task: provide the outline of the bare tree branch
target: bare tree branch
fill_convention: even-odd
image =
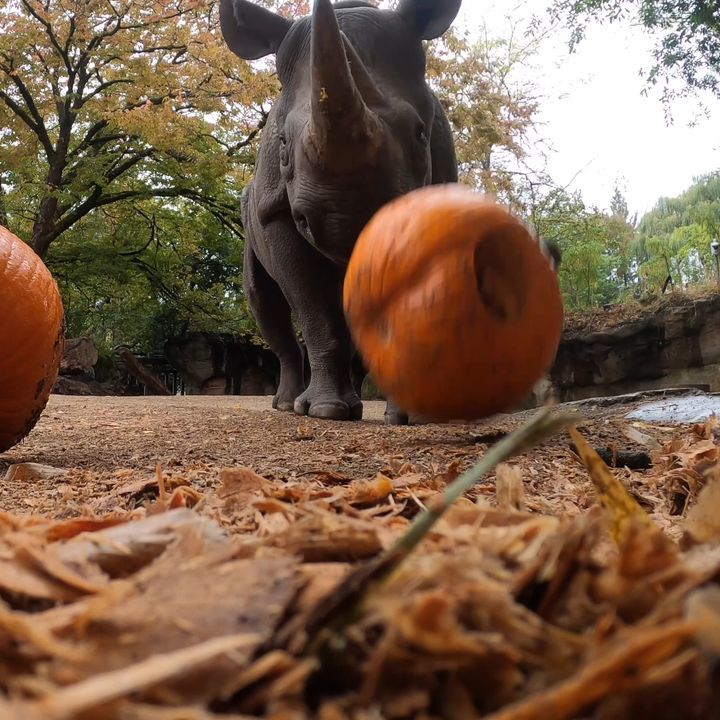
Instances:
[[[54,158],[55,152],[42,116],[39,112],[32,96],[29,90],[12,67],[0,63],[0,70],[6,74],[19,91],[27,110],[22,109],[5,91],[0,91],[0,96],[8,107],[21,118],[36,135],[41,143],[44,149],[49,162]]]

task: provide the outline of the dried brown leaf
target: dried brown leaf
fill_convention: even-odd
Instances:
[[[347,499],[351,504],[362,507],[366,507],[384,502],[392,493],[394,488],[392,480],[382,473],[378,473],[374,481],[370,482],[360,482],[352,483],[347,491]]]
[[[178,487],[173,492],[167,504],[168,509],[187,508],[191,508],[197,505],[203,498],[203,494],[191,487]]]
[[[305,562],[344,562],[371,557],[382,551],[382,545],[376,529],[371,523],[327,513],[303,518],[290,525],[285,531],[270,536],[266,542],[274,547],[281,548],[294,555],[300,556]]]
[[[5,482],[21,482],[30,483],[52,479],[55,480],[68,475],[68,469],[60,468],[34,463],[19,463],[10,466],[5,475]]]
[[[73,659],[77,660],[82,657],[82,651],[72,644],[61,641],[41,626],[34,622],[31,616],[9,610],[0,601],[0,635],[6,635],[13,643],[30,645],[34,650],[48,656],[68,660]]]
[[[601,652],[595,658],[579,669],[576,675],[545,690],[534,694],[504,709],[486,716],[487,720],[564,720],[574,717],[584,709],[613,693],[624,692],[643,683],[644,674],[671,658],[693,633],[693,626],[685,622],[677,622],[654,628],[633,630],[625,633],[623,637]]]
[[[522,470],[517,466],[513,466],[506,464],[500,464],[496,470],[496,481],[495,479],[497,503],[499,509],[506,511],[525,511],[525,502],[524,498],[525,492],[522,476]]]
[[[623,426],[622,431],[631,441],[652,450],[659,450],[662,446],[656,439],[632,426]]]
[[[213,522],[184,507],[86,535],[79,535],[69,541],[55,545],[52,551],[67,564],[93,563],[111,577],[124,577],[147,565],[164,553],[180,536],[182,529],[192,529],[207,544],[226,544],[225,533]]]
[[[13,542],[17,557],[29,564],[35,564],[42,572],[74,589],[83,593],[92,594],[100,591],[107,583],[107,577],[94,565],[90,563],[75,563],[71,564],[64,561],[62,557],[55,553],[52,545],[45,548],[37,543],[19,535]]]
[[[165,707],[122,701],[119,705],[117,712],[117,720],[257,720],[248,715],[232,714],[225,713],[218,715],[196,707]]]
[[[698,628],[695,635],[698,645],[708,654],[714,657],[716,663],[720,658],[720,585],[704,587],[695,591],[689,595],[686,601],[686,618]]]
[[[122,516],[100,518],[80,517],[53,524],[48,528],[45,535],[47,540],[51,542],[70,539],[82,533],[90,533],[95,532],[126,523],[132,519],[132,515],[127,514]]]
[[[83,594],[76,589],[43,573],[36,565],[19,559],[12,555],[9,560],[0,556],[0,589],[5,596],[57,602],[71,602]]]
[[[193,671],[197,667],[220,656],[231,658],[233,654],[258,644],[258,636],[246,633],[208,639],[199,644],[162,654],[157,654],[142,661],[113,671],[99,674],[64,688],[38,701],[25,703],[25,711],[48,720],[66,720],[74,715],[110,701],[130,695],[150,686]]]
[[[253,500],[261,498],[269,485],[268,481],[246,466],[236,468],[226,468],[220,471],[220,486],[217,492],[218,498],[223,501],[225,508],[229,510],[242,510],[249,506]]]
[[[78,681],[98,673],[115,671],[156,654],[171,652],[215,638],[241,635],[256,638],[253,642],[246,642],[243,652],[236,652],[233,660],[222,660],[194,668],[192,674],[173,684],[166,684],[144,700],[173,696],[178,704],[206,701],[215,696],[245,662],[259,645],[270,637],[302,581],[292,558],[272,557],[249,560],[225,560],[215,552],[204,555],[201,551],[183,561],[180,553],[164,558],[135,577],[134,583],[125,585],[122,592],[101,595],[95,604],[86,607],[84,615],[74,629],[79,645],[90,653],[87,660],[52,665],[50,676],[64,682]],[[225,554],[233,554],[229,546]]]
[[[703,544],[720,542],[720,475],[716,474],[709,478],[696,500],[688,512],[684,528],[683,546],[688,547],[695,544]]]

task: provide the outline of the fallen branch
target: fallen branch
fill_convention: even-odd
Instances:
[[[632,451],[614,450],[610,448],[592,448],[607,466],[617,468],[626,468],[632,470],[646,470],[652,468],[652,460],[649,454],[643,451],[634,452]],[[574,443],[570,443],[570,450],[580,456],[580,453]]]
[[[612,525],[612,533],[615,540],[620,544],[626,539],[633,523],[639,523],[649,530],[658,531],[658,527],[625,487],[619,479],[615,477],[596,451],[590,447],[583,437],[576,429],[572,429],[570,433],[574,443],[576,450],[588,472],[598,495],[599,502],[610,513]]]
[[[171,395],[164,382],[151,371],[143,366],[129,349],[125,347],[116,348],[116,353],[122,361],[130,374],[154,393],[160,395]]]

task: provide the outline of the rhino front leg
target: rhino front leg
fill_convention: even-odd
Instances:
[[[296,399],[294,409],[297,414],[320,418],[338,420],[358,420],[362,418],[363,406],[353,381],[352,362],[354,350],[342,310],[341,297],[342,275],[338,269],[330,266],[323,274],[323,281],[315,284],[311,291],[307,288],[297,307],[309,358],[311,375],[307,389]],[[322,263],[326,262],[324,258],[318,258]]]
[[[384,415],[385,424],[390,425],[409,425],[409,418],[408,414],[401,410],[397,404],[390,398],[386,399],[386,409]],[[368,373],[360,353],[356,352],[353,358],[352,365],[352,369],[353,385],[358,395],[361,395],[364,380]]]
[[[268,245],[273,247],[273,274],[300,322],[310,366],[310,378],[308,386],[294,401],[294,413],[319,418],[339,420],[357,420],[362,418],[363,406],[352,382],[351,363],[354,350],[342,307],[342,292],[343,270],[319,253],[300,237],[293,224],[283,219],[275,219],[266,226]]]
[[[257,258],[247,242],[245,250],[244,265],[244,288],[251,308],[264,337],[280,362],[280,378],[278,388],[273,400],[273,407],[279,410],[293,412],[296,398],[305,390],[304,367],[303,356],[292,323],[291,308],[278,285],[270,276]]]
[[[390,425],[409,425],[409,417],[407,413],[403,412],[391,398],[388,398],[386,404],[386,408],[384,416],[385,424]]]

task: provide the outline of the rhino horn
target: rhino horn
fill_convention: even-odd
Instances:
[[[365,102],[369,104],[381,104],[383,101],[382,95],[359,55],[345,34],[341,33],[345,48],[347,58],[350,65],[352,76]]]
[[[315,0],[312,17],[312,35],[311,56],[312,78],[311,123],[311,137],[316,149],[321,152],[335,136],[347,139],[352,136],[359,137],[370,133],[372,126],[371,114],[355,81],[346,50],[346,42],[355,58],[358,58],[341,32],[330,0]],[[363,68],[364,72],[363,78],[368,72]]]

